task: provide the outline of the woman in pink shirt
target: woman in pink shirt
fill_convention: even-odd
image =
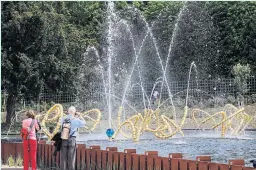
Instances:
[[[29,110],[26,115],[28,118],[22,121],[22,128],[26,128],[29,129],[32,124],[32,127],[28,135],[28,139],[23,139],[24,160],[24,170],[28,170],[29,168],[29,161],[32,168],[32,170],[36,170],[36,157],[37,143],[36,134],[36,130],[40,130],[40,126],[38,122],[35,118],[35,113],[31,110]]]

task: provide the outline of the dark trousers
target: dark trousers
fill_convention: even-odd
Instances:
[[[63,170],[75,170],[76,153],[76,138],[74,137],[69,138],[71,139],[66,140],[62,140],[62,144],[60,152],[60,169]]]

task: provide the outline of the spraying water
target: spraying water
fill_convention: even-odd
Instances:
[[[195,61],[193,61],[190,66],[189,74],[187,86],[187,91],[185,105],[186,107],[188,103],[188,99],[189,89],[190,81],[192,69],[194,67],[196,71],[196,66],[194,62]]]
[[[144,108],[146,108],[146,99],[150,108],[151,108],[151,102],[150,102],[152,94],[149,98],[143,86],[142,79],[140,64],[138,60],[143,47],[148,36],[152,39],[155,50],[160,63],[162,72],[161,91],[162,92],[163,85],[166,84],[168,92],[169,99],[173,107],[173,116],[176,120],[176,113],[172,98],[171,90],[170,90],[166,74],[168,63],[170,59],[173,44],[175,43],[176,33],[178,29],[178,23],[185,9],[185,5],[181,8],[175,25],[170,44],[168,51],[168,55],[166,60],[165,67],[157,45],[157,42],[153,34],[152,29],[149,25],[145,18],[140,11],[135,8],[130,8],[137,13],[139,17],[145,24],[147,30],[144,37],[141,42],[137,51],[132,32],[130,27],[128,23],[124,19],[118,20],[119,18],[115,12],[115,7],[113,2],[108,2],[107,13],[108,14],[107,19],[107,52],[108,66],[107,73],[108,77],[104,79],[104,73],[103,68],[100,63],[100,67],[102,74],[103,84],[108,107],[108,116],[109,128],[111,128],[113,105],[112,98],[114,94],[113,91],[113,75],[112,71],[113,63],[113,59],[115,56],[115,50],[116,46],[115,41],[115,35],[117,34],[118,30],[117,30],[120,26],[124,25],[127,32],[132,43],[132,49],[134,53],[135,59],[132,65],[131,71],[126,80],[121,102],[121,106],[123,106],[126,100],[125,100],[127,92],[130,86],[131,79],[134,73],[135,68],[137,67],[139,79],[140,83],[136,83],[142,88],[143,93],[142,93]],[[88,50],[93,50],[98,58],[99,63],[100,59],[98,52],[93,46]],[[157,17],[158,18],[162,13],[163,9]],[[153,22],[152,27],[154,26],[155,22]],[[156,86],[156,83],[153,88],[153,90]]]
[[[100,57],[96,48],[94,47],[88,47],[87,51],[93,51],[98,59],[98,61],[100,69],[103,82],[104,89],[106,100],[107,105],[108,104],[108,100],[109,102],[108,98],[106,84],[106,79],[105,81],[103,66],[102,66],[100,61]]]
[[[107,11],[108,11],[108,15],[107,19],[108,27],[107,39],[108,47],[107,53],[108,61],[108,112],[109,128],[111,128],[111,121],[112,103],[111,99],[112,89],[112,58],[114,55],[114,49],[112,41],[113,41],[114,30],[113,25],[113,20],[117,19],[116,18],[116,16],[114,12],[114,3],[109,1]]]
[[[174,27],[170,44],[168,51],[168,56],[167,56],[165,68],[163,74],[165,75],[163,76],[166,80],[167,83],[167,81],[166,73],[168,65],[170,59],[171,53],[175,39],[176,39],[178,28],[179,28],[178,25],[179,22],[182,17],[182,15],[184,12],[187,6],[186,7],[186,2],[181,9],[178,15],[177,20]],[[173,101],[171,96],[170,98],[173,108],[173,117],[176,122],[176,115],[175,106],[173,105]],[[162,82],[161,86],[160,99],[158,100],[161,100],[161,96],[163,87],[163,83],[165,82]],[[167,85],[167,89],[169,94],[171,94],[170,89],[168,85],[168,83]]]

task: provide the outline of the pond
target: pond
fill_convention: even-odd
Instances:
[[[231,159],[244,159],[247,166],[251,166],[250,160],[256,159],[256,131],[246,131],[242,136],[234,137],[228,136],[225,138],[220,138],[219,135],[213,132],[205,132],[185,131],[185,137],[178,136],[165,140],[160,140],[155,138],[149,134],[145,134],[139,142],[133,142],[130,140],[124,140],[120,138],[114,141],[108,141],[105,134],[101,133],[96,134],[96,133],[88,135],[89,134],[80,134],[78,140],[80,143],[84,143],[88,146],[93,145],[100,145],[103,150],[107,147],[116,146],[120,152],[126,149],[136,149],[138,154],[143,154],[147,151],[151,151],[153,150],[158,151],[159,155],[162,156],[167,157],[169,153],[176,153],[178,152],[183,153],[183,158],[195,160],[196,156],[203,155],[210,155],[213,162],[226,163]]]
[[[158,151],[159,156],[167,157],[169,153],[182,153],[184,158],[187,159],[195,160],[196,156],[205,155],[210,155],[213,162],[226,163],[231,159],[244,159],[247,166],[252,166],[249,161],[256,158],[256,131],[245,131],[245,134],[236,137],[232,136],[227,136],[224,138],[220,138],[220,134],[212,131],[204,131],[184,130],[185,137],[180,136],[176,136],[165,140],[156,139],[151,133],[144,133],[139,142],[133,142],[130,140],[126,140],[122,137],[118,136],[116,140],[112,141],[108,141],[105,133],[80,134],[77,140],[79,144],[80,143],[84,143],[88,147],[92,145],[100,145],[103,150],[107,147],[117,147],[118,151],[122,152],[126,149],[136,149],[138,154],[143,154],[147,151]],[[18,139],[20,143],[20,137],[16,136],[10,136],[9,141],[17,142]],[[4,136],[2,134],[2,142]]]

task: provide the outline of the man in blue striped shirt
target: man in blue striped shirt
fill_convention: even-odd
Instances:
[[[85,121],[75,117],[76,112],[76,108],[73,106],[71,106],[68,110],[68,116],[64,118],[62,118],[61,123],[62,126],[65,119],[69,119],[70,121],[70,135],[68,139],[62,139],[62,143],[60,152],[61,156],[60,163],[60,169],[63,170],[75,170],[76,152],[76,139],[78,132],[77,133],[78,128],[85,127],[86,123]]]

